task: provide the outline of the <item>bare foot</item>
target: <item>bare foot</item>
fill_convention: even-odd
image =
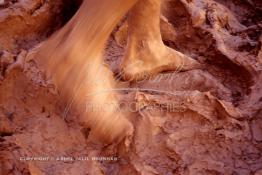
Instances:
[[[164,45],[161,34],[160,29],[161,3],[161,1],[157,0],[145,0],[141,1],[138,1],[136,5],[132,9],[129,14],[128,19],[128,39],[126,53],[123,61],[121,67],[121,74],[124,80],[129,80],[127,81],[135,80],[135,81],[144,79],[164,71],[182,71],[194,69],[201,67],[201,66],[198,62],[187,56]]]
[[[91,65],[87,67],[83,67],[84,71],[83,74],[87,76],[80,80],[82,81],[75,83],[69,79],[66,79],[69,81],[63,83],[64,90],[69,89],[62,94],[69,94],[67,100],[69,103],[68,109],[72,105],[75,109],[81,113],[79,120],[86,127],[91,128],[91,135],[94,135],[93,140],[105,143],[119,142],[132,133],[132,125],[127,118],[129,113],[124,111],[120,108],[116,90],[112,72],[105,66],[101,63],[97,64]],[[71,73],[72,78],[78,76],[73,76]],[[69,93],[73,92],[73,94]]]
[[[107,115],[102,118],[104,119],[99,120],[99,121],[92,124],[93,126],[93,131],[91,128],[91,135],[93,135],[95,140],[104,143],[119,143],[119,142],[124,140],[124,138],[129,137],[133,132],[133,127],[131,123],[127,120],[125,115],[119,111],[114,113],[108,114],[104,114]]]
[[[159,44],[153,44],[151,43],[146,46],[139,49],[134,50],[128,49],[128,50],[121,65],[121,75],[124,80],[129,81],[138,81],[149,78],[161,72],[168,71],[174,71],[178,72],[201,68],[201,64],[195,60],[179,52],[168,47],[161,43]]]
[[[50,73],[62,99],[69,104],[66,109],[67,112],[71,106],[81,113],[80,122],[85,123],[87,127],[91,128],[91,132],[101,140],[107,142],[111,142],[124,137],[131,130],[132,126],[129,122],[117,107],[118,102],[114,88],[114,80],[111,71],[106,68],[103,63],[103,59],[102,55],[106,41],[119,20],[123,17],[134,4],[137,0],[104,0],[97,2],[97,0],[84,1],[77,12],[66,25],[50,38],[41,48],[37,55],[40,63],[46,72]],[[100,68],[100,73],[97,72]]]

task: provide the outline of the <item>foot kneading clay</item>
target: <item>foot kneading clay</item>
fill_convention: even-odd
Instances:
[[[241,1],[213,0],[162,0],[161,10],[153,14],[134,2],[123,0],[124,5],[107,1],[106,8],[96,0],[91,0],[79,7],[80,2],[54,0],[50,1],[19,1],[0,0],[0,175],[25,174],[46,175],[50,174],[83,175],[89,174],[178,175],[261,175],[262,171],[261,155],[262,147],[262,110],[261,39],[262,3],[258,0]],[[192,69],[180,70],[174,69],[174,64],[165,71],[156,68],[151,75],[152,67],[165,64],[167,50],[202,66]],[[143,59],[151,63],[152,54],[159,56],[152,65],[144,64],[137,71],[135,67],[127,67],[132,59]],[[135,71],[140,73],[142,68],[149,76],[136,77]],[[68,3],[78,8],[78,12],[70,11]],[[151,28],[146,25],[156,22],[159,27]],[[145,25],[138,29],[140,23]],[[143,20],[137,17],[146,16]],[[146,2],[141,0],[140,5]],[[85,16],[79,13],[90,14]]]

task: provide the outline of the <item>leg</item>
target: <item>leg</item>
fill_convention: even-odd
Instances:
[[[128,41],[127,48],[121,67],[122,71],[124,74],[123,78],[126,80],[138,80],[143,78],[144,76],[153,75],[163,71],[174,70],[188,70],[196,68],[200,66],[200,64],[194,60],[188,57],[183,54],[165,46],[162,40],[160,32],[160,26],[161,0],[141,0],[131,9],[128,20]]]
[[[117,100],[115,94],[109,90],[114,88],[114,84],[112,74],[107,68],[103,66],[103,60],[101,55],[106,41],[108,37],[117,23],[126,12],[135,4],[136,0],[85,0],[76,14],[62,29],[48,40],[40,50],[37,56],[46,71],[50,72],[61,95],[68,103],[72,102],[72,106],[78,110],[83,112],[82,122],[88,123],[93,133],[104,141],[110,142],[117,138],[124,136],[131,127],[129,122],[119,111],[109,110],[94,110],[87,108],[86,104],[93,105],[96,109],[102,107],[106,108],[105,104],[109,102],[112,104],[117,104]],[[98,69],[100,69],[100,73],[97,73]]]

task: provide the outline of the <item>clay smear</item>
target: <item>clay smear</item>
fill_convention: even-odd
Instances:
[[[205,64],[205,69],[177,73],[169,72],[159,74],[150,80],[133,83],[117,81],[117,88],[128,88],[137,90],[124,91],[117,97],[121,104],[136,104],[130,119],[134,127],[134,135],[124,142],[107,146],[93,144],[88,130],[79,124],[79,113],[73,110],[69,111],[68,116],[65,121],[62,116],[65,106],[53,82],[40,68],[36,55],[38,47],[22,37],[26,33],[35,44],[46,35],[37,32],[33,35],[25,30],[22,36],[10,34],[10,38],[20,36],[29,48],[22,47],[13,40],[6,39],[0,29],[2,39],[11,46],[1,50],[0,113],[0,174],[6,175],[11,174],[87,174],[161,174],[202,175],[221,174],[260,175],[262,171],[261,146],[262,137],[261,100],[262,95],[261,56],[261,10],[262,6],[260,1],[254,1],[195,0],[191,1],[174,0],[166,1],[161,12],[165,18],[164,25],[169,27],[162,28],[162,35],[171,37],[163,37],[165,44]],[[125,44],[126,36],[121,22],[107,41],[106,50],[104,58],[111,70],[117,73],[125,50]],[[6,11],[10,7],[0,10],[1,15],[10,15]],[[58,160],[45,160],[38,157],[61,158]],[[42,9],[44,14],[54,14],[48,10]],[[107,157],[105,161],[91,158],[100,158]],[[90,160],[79,159],[87,156]],[[129,105],[122,105],[124,110]],[[33,5],[33,0],[27,2]],[[0,26],[4,28],[4,22]],[[29,158],[39,158],[35,160]]]

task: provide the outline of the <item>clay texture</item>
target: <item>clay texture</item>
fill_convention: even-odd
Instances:
[[[125,51],[127,32],[127,23],[124,19],[115,29],[107,43],[104,58],[110,68],[114,72],[118,87],[124,89],[119,95],[123,109],[130,110],[130,105],[134,106],[130,118],[134,128],[133,135],[120,143],[116,143],[105,146],[91,141],[88,129],[83,127],[78,121],[79,113],[73,110],[69,111],[66,118],[63,117],[65,105],[61,100],[58,92],[51,79],[40,67],[35,56],[43,41],[54,31],[61,26],[57,21],[63,21],[65,17],[63,13],[64,4],[59,1],[37,1],[28,0],[24,1],[11,1],[0,5],[0,175],[11,175],[15,174],[30,175],[70,175],[75,174],[84,175],[88,174],[95,175],[103,174],[154,175],[262,175],[262,45],[262,4],[260,0],[249,0],[245,1],[233,0],[165,0],[162,9],[161,32],[165,44],[194,59],[205,65],[202,69],[193,70],[182,72],[169,72],[161,73],[149,79],[135,82],[124,81],[118,80],[119,67]],[[108,160],[95,160],[104,157]],[[87,156],[90,160],[84,160]]]

